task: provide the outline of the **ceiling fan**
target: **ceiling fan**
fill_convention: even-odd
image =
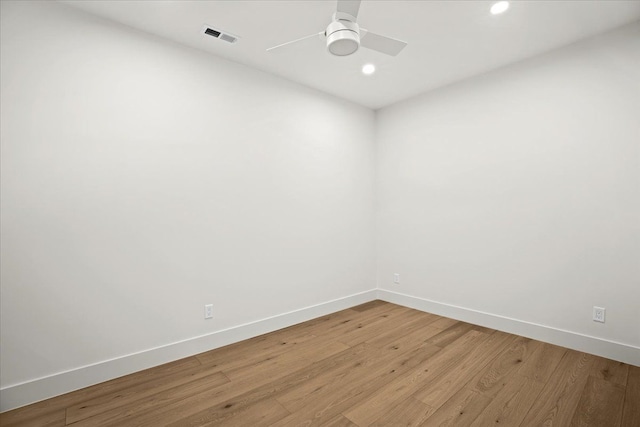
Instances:
[[[332,18],[331,22],[324,31],[278,45],[267,49],[267,53],[314,37],[318,37],[326,42],[326,47],[331,54],[338,56],[347,56],[356,52],[360,46],[392,56],[397,56],[408,43],[399,40],[373,33],[365,29],[359,27],[356,21],[360,6],[361,0],[337,0],[337,9]]]

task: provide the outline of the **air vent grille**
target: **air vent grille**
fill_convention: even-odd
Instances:
[[[233,35],[214,28],[210,26],[206,25],[202,29],[203,34],[214,37],[229,43],[235,43],[238,39],[238,37]]]
[[[220,36],[221,33],[220,32],[210,28],[206,28],[205,33],[205,34],[216,37],[216,38]]]

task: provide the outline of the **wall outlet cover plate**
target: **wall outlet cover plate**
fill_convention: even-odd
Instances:
[[[601,307],[594,306],[593,309],[593,320],[597,322],[605,323],[605,315],[606,309]]]

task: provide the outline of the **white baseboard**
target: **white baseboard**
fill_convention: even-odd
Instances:
[[[514,334],[592,354],[634,365],[640,366],[640,348],[626,344],[533,323],[443,303],[382,289],[378,289],[378,299],[415,309]]]
[[[106,381],[129,374],[227,345],[290,326],[377,299],[375,289],[364,292],[278,315],[219,331],[131,354],[25,382],[0,389],[0,413]]]

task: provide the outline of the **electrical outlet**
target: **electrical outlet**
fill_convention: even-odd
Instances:
[[[393,283],[396,284],[400,284],[400,274],[396,273],[394,273],[393,278]]]
[[[205,306],[204,313],[204,317],[205,319],[209,319],[213,318],[213,306],[212,304],[208,304],[206,305]]]
[[[604,323],[605,323],[605,308],[594,306],[593,309],[593,321]]]

